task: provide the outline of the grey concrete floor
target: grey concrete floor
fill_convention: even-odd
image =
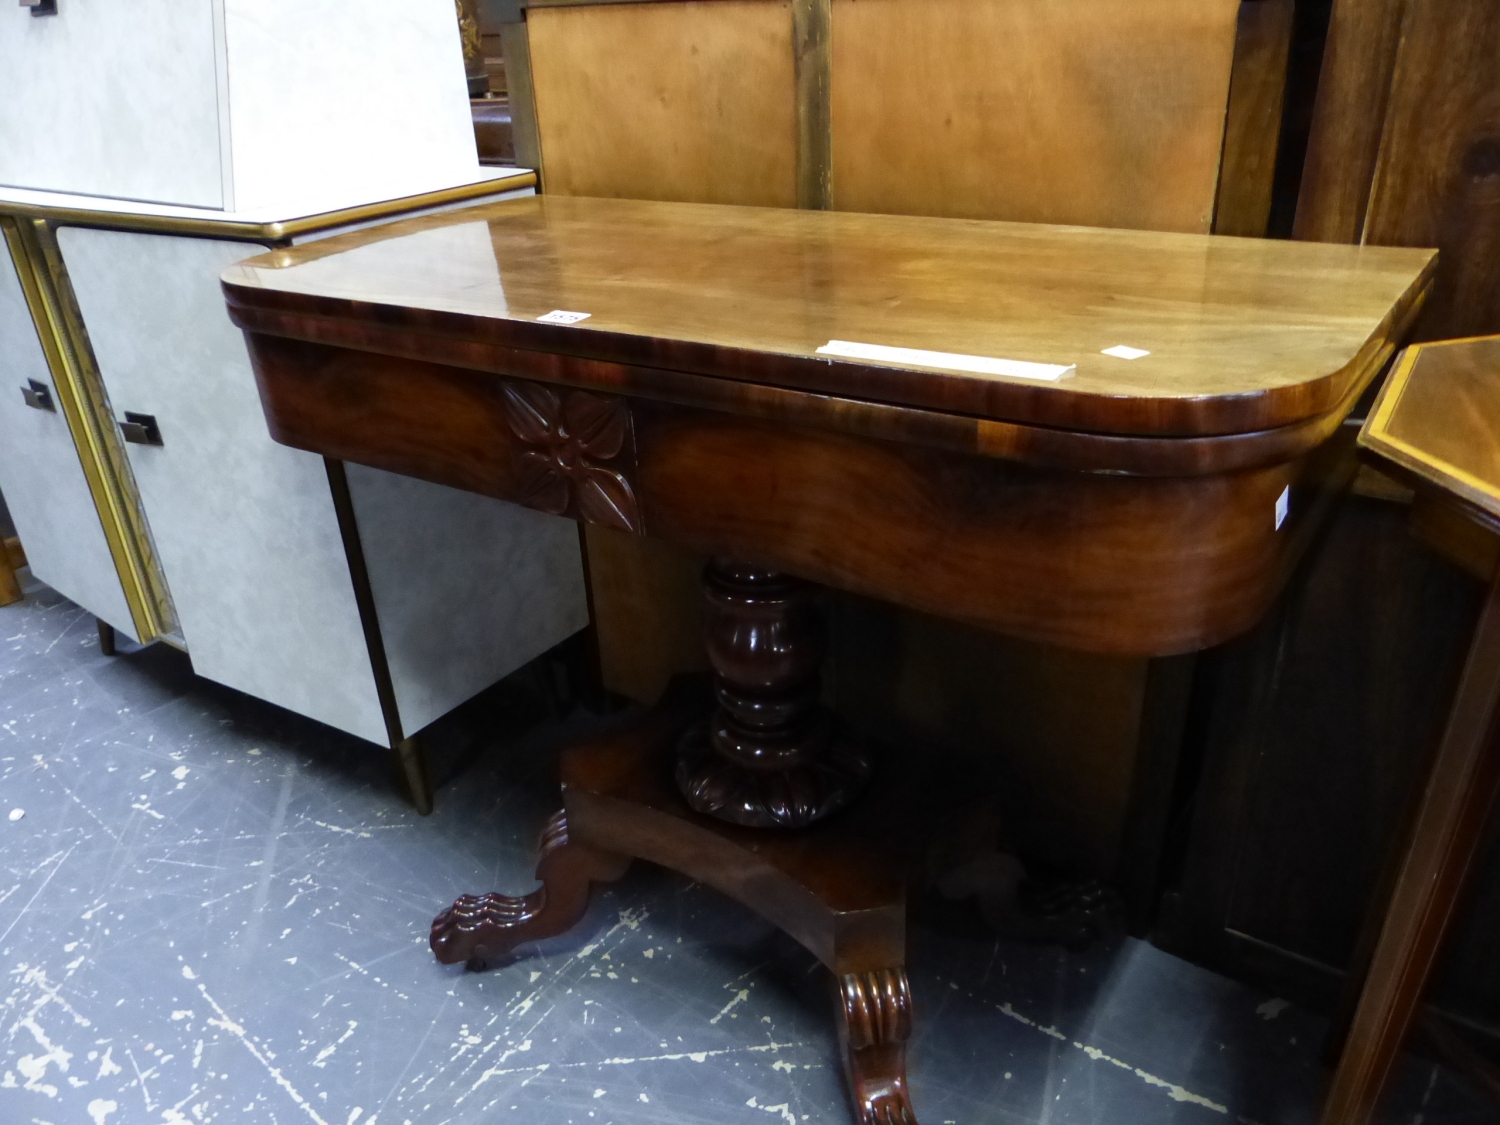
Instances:
[[[534,833],[549,810],[554,747],[589,717],[537,723],[523,693],[502,690],[486,703],[484,736],[453,735],[437,815],[418,818],[394,791],[383,755],[357,741],[192,676],[183,656],[157,647],[110,658],[100,655],[91,617],[35,583],[28,600],[0,614],[0,1125],[246,1124],[443,1125],[450,1123],[846,1123],[828,981],[811,957],[751,913],[674,875],[638,864],[624,881],[601,892],[578,931],[486,975],[438,965],[425,947],[428,920],[460,891],[527,891]],[[918,1021],[909,1061],[916,1105],[925,1125],[1199,1123],[1298,1125],[1314,1121],[1323,1020],[1131,940],[1115,938],[1080,954],[940,931],[918,922],[912,938],[912,984]],[[1381,1120],[1421,1125],[1492,1121],[1494,1110],[1437,1067],[1409,1059]]]

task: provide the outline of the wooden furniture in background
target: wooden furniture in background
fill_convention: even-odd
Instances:
[[[484,166],[512,166],[516,164],[516,156],[510,106],[508,100],[502,96],[470,100],[471,112],[479,161]]]
[[[715,3],[583,4],[534,0],[514,6],[505,35],[520,164],[540,166],[547,193],[901,212],[1253,235],[1264,232],[1275,162],[1291,0],[1153,0],[1125,5],[1103,0],[1028,6],[1004,0],[721,0]],[[830,692],[872,730],[893,728],[1007,773],[993,788],[1006,796],[1005,818],[1023,851],[1067,870],[1130,879],[1138,931],[1155,895],[1160,840],[1137,830],[1157,813],[1141,805],[1137,776],[1170,774],[1181,720],[1149,722],[1192,676],[1191,663],[1166,676],[1139,658],[1082,656],[966,628],[939,618],[865,601],[836,599]],[[585,530],[605,683],[615,693],[650,703],[675,673],[702,666],[699,556],[591,526]],[[1089,682],[1090,707],[1069,707],[1044,688],[1078,677]],[[845,638],[875,631],[891,642],[870,650]],[[1039,80],[1056,96],[1038,100],[1025,91]],[[1132,128],[1112,127],[1128,112]]]
[[[18,538],[12,537],[0,539],[0,605],[12,604],[22,599],[23,595],[16,572],[26,565],[26,558]]]
[[[1334,1012],[1363,976],[1377,934],[1360,922],[1394,876],[1391,841],[1399,840],[1446,705],[1456,685],[1483,591],[1460,543],[1477,538],[1472,524],[1443,516],[1424,496],[1387,484],[1376,493],[1362,484],[1341,505],[1286,602],[1262,628],[1209,661],[1203,671],[1214,686],[1196,742],[1203,746],[1202,778],[1183,841],[1183,870],[1166,897],[1154,940],[1180,955],[1314,1009]],[[1437,0],[1420,3],[1373,1],[1335,4],[1297,220],[1300,238],[1442,247],[1433,291],[1415,330],[1417,338],[1500,332],[1495,276],[1498,181],[1483,159],[1497,132],[1492,60],[1500,48],[1500,10],[1487,0]],[[1500,1060],[1500,965],[1493,956],[1493,935],[1500,922],[1500,848],[1492,841],[1480,862],[1470,906],[1458,924],[1427,1003],[1450,1027],[1493,1060]],[[1421,1049],[1442,1053],[1424,1016]],[[1427,550],[1410,532],[1428,543],[1441,533],[1444,551]]]
[[[1424,252],[892,216],[543,197],[437,215],[250,260],[224,275],[232,316],[247,333],[272,435],[302,449],[482,492],[628,534],[656,537],[714,557],[705,578],[716,700],[688,684],[646,716],[564,753],[564,810],[547,828],[537,894],[465,897],[433,923],[433,948],[444,961],[485,961],[578,920],[591,882],[614,877],[631,856],[673,866],[749,904],[804,943],[839,977],[845,1062],[861,1123],[912,1122],[903,1055],[912,1016],[904,969],[904,861],[895,842],[915,831],[922,757],[894,754],[885,761],[825,712],[815,686],[822,645],[809,579],[1041,642],[1102,653],[1166,657],[1217,644],[1249,627],[1271,602],[1338,480],[1330,436],[1386,361],[1422,298],[1433,259]],[[952,353],[1061,364],[1058,380],[954,372]],[[831,338],[948,352],[923,364],[828,358]],[[1103,353],[1126,339],[1150,354],[1133,361]],[[929,808],[946,815],[962,789],[948,789]],[[589,314],[577,324],[556,324],[556,308]],[[454,253],[462,238],[493,257]]]
[[[1500,56],[1500,6],[1485,0],[1340,0],[1335,4],[1296,225],[1296,238],[1439,247],[1441,263],[1430,306],[1416,330],[1419,340],[1460,337],[1500,331],[1500,88],[1494,80],[1495,59]]]
[[[1369,1119],[1421,1002],[1481,840],[1483,828],[1500,783],[1500,727],[1500,572],[1490,574],[1490,588],[1439,749],[1431,768],[1323,1116],[1324,1125],[1361,1125]],[[1359,437],[1362,445],[1458,518],[1493,536],[1500,530],[1500,337],[1409,348],[1386,385]]]

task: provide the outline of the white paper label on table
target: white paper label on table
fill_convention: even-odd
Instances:
[[[1075,370],[1077,365],[1063,365],[977,356],[836,340],[831,340],[828,344],[816,349],[818,354],[967,372],[976,374],[1056,381]]]
[[[1104,349],[1101,354],[1128,360],[1134,360],[1151,355],[1150,351],[1127,346],[1123,344]]]
[[[1278,497],[1275,506],[1275,529],[1279,530],[1289,514],[1290,489],[1287,485]]]
[[[539,322],[544,323],[568,325],[574,324],[590,317],[590,313],[561,310],[554,310],[535,319]]]

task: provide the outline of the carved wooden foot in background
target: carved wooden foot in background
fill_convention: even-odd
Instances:
[[[505,958],[521,943],[554,936],[572,928],[586,912],[591,883],[618,880],[630,863],[628,858],[570,841],[565,812],[554,813],[543,830],[536,876],[543,886],[527,896],[515,897],[492,893],[481,896],[464,895],[432,922],[430,946],[442,963],[466,962],[475,971],[488,967],[489,962]]]

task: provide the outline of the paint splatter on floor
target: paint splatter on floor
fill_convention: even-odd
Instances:
[[[436,816],[417,818],[392,789],[384,756],[369,746],[192,676],[183,656],[160,648],[103,658],[89,616],[36,584],[26,602],[0,610],[0,809],[0,856],[0,1122],[56,1124],[463,1125],[513,1120],[527,1125],[843,1123],[847,1118],[827,976],[809,956],[755,916],[701,888],[643,864],[599,895],[578,931],[486,975],[438,965],[425,947],[429,918],[459,891],[528,890],[532,839],[551,806],[549,775],[556,743],[590,718],[497,730],[443,788]],[[912,1087],[924,1123],[1026,1125],[1233,1122],[1249,1125],[1300,1125],[1314,1121],[1322,1020],[1130,940],[1113,940],[1079,955],[916,928],[911,973],[918,1023],[911,1054]],[[1490,1120],[1493,1112],[1446,1073],[1412,1060],[1382,1120],[1454,1125]]]

